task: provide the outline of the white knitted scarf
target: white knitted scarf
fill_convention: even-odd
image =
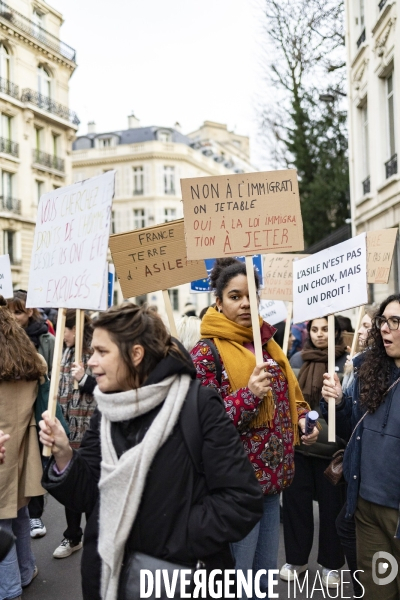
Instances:
[[[170,435],[177,421],[190,385],[190,377],[186,375],[174,375],[156,384],[125,392],[105,394],[96,387],[94,395],[102,415],[101,426],[101,449],[102,453],[101,474],[99,485],[100,494],[99,543],[98,549],[102,560],[102,600],[117,600],[118,584],[124,553],[125,545],[138,511],[148,472],[155,455]],[[111,423],[132,419],[148,412],[163,402],[165,398],[164,403],[140,444],[123,453],[119,460],[113,445],[111,435]]]

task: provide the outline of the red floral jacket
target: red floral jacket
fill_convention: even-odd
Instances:
[[[258,411],[258,406],[261,400],[252,393],[250,389],[246,387],[231,391],[228,377],[221,358],[222,373],[221,388],[216,378],[216,367],[212,353],[207,342],[200,340],[192,350],[191,355],[197,371],[197,376],[204,386],[214,387],[220,394],[224,402],[226,410],[238,430],[246,453],[253,466],[257,478],[262,488],[264,494],[277,494],[290,485],[294,476],[294,461],[293,432],[289,404],[287,381],[280,366],[274,361],[266,350],[266,343],[263,344],[263,351],[264,361],[271,360],[268,370],[273,374],[272,389],[276,408],[272,427],[251,428],[249,424]],[[304,417],[309,410],[299,403],[298,408],[299,419]]]

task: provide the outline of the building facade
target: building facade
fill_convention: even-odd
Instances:
[[[116,185],[112,217],[112,233],[119,233],[183,218],[180,184],[181,178],[217,175],[254,171],[249,158],[249,138],[228,131],[226,125],[207,121],[200,129],[188,135],[182,135],[178,122],[174,128],[162,127],[141,127],[138,119],[132,114],[128,119],[128,129],[104,133],[96,133],[94,123],[89,123],[87,134],[77,138],[73,145],[72,165],[74,182],[98,175],[110,169],[116,169]],[[204,294],[191,296],[188,285],[170,290],[172,305],[175,312],[181,314],[186,303],[192,301],[201,309],[211,300]],[[162,293],[152,293],[136,299],[136,303],[148,302],[157,306],[163,312]],[[123,298],[118,284],[114,300],[120,302]]]
[[[68,109],[69,81],[76,67],[76,51],[59,39],[62,15],[42,0],[9,0],[8,4],[0,1],[0,235],[0,253],[10,255],[14,288],[27,288],[38,200],[43,193],[71,183],[71,149],[79,123],[77,115]]]
[[[349,124],[349,146],[351,201],[353,228],[353,236],[362,232],[400,226],[400,176],[398,166],[398,159],[400,140],[400,36],[398,18],[398,3],[394,0],[346,0],[346,35],[348,74]],[[398,251],[396,251],[391,272],[389,285],[371,285],[371,300],[380,301],[388,294],[398,290],[399,285],[398,268]]]

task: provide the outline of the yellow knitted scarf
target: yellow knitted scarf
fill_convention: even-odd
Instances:
[[[243,346],[244,343],[253,342],[253,329],[239,325],[228,319],[221,313],[210,307],[203,318],[201,325],[201,338],[213,338],[213,339],[225,367],[232,392],[247,386],[250,377],[256,365],[256,360],[254,354]],[[277,343],[271,338],[266,345],[266,350],[269,354],[280,366],[287,381],[290,411],[295,444],[299,444],[298,417],[298,405],[309,410],[308,404],[304,401],[296,378],[285,355]],[[275,410],[272,392],[270,390],[259,407],[259,413],[252,419],[251,427],[260,427],[265,426],[272,427]],[[260,328],[263,322],[260,316]]]

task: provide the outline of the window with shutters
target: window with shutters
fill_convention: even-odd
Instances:
[[[134,229],[137,229],[146,227],[146,220],[145,209],[134,209],[133,212],[133,225]]]
[[[175,220],[177,217],[177,212],[176,208],[165,208],[164,211],[164,223]]]
[[[174,195],[175,193],[175,168],[172,166],[164,166],[164,192],[165,194]]]
[[[143,195],[144,193],[144,174],[143,167],[141,166],[139,167],[134,167],[133,170],[133,194],[136,195]]]

